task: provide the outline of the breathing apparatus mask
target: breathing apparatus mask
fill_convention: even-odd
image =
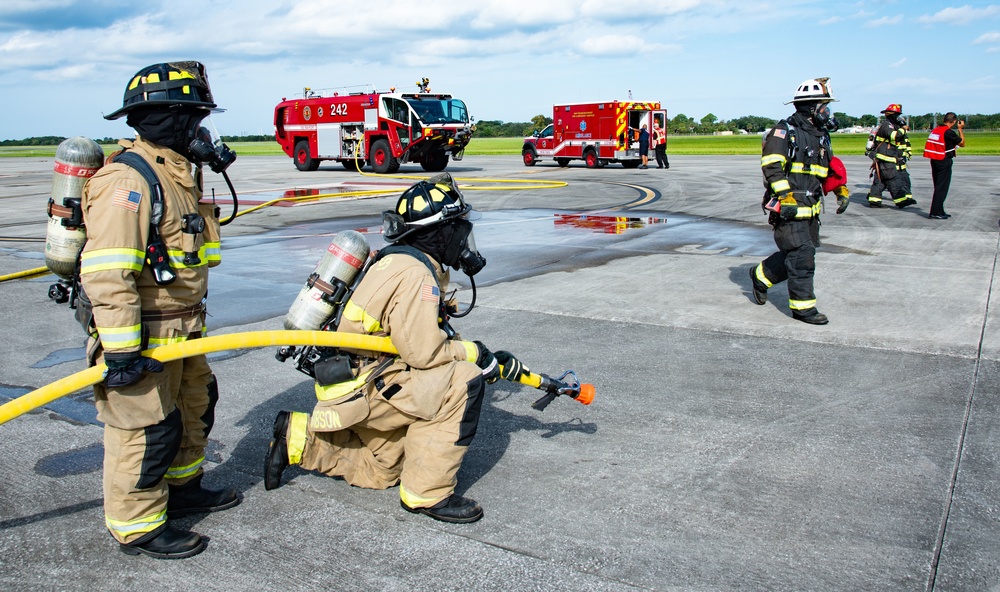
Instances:
[[[461,271],[471,278],[484,268],[486,261],[477,251],[473,232],[473,224],[463,217],[446,222],[413,235],[407,242],[411,245],[435,258],[444,266],[451,267]]]
[[[814,123],[818,129],[824,129],[828,131],[834,131],[838,128],[838,124],[829,106],[829,103],[817,103],[810,109],[810,115]]]
[[[193,156],[196,160],[208,165],[214,173],[223,173],[236,158],[236,153],[223,142],[213,121],[210,116],[203,119],[195,131],[194,136],[187,147],[190,154],[189,159]]]

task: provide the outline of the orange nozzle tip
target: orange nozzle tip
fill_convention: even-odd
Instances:
[[[578,401],[585,405],[591,404],[594,399],[595,393],[595,387],[593,384],[585,383],[580,385],[580,393],[574,398]]]

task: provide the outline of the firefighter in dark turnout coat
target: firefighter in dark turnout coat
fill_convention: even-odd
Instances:
[[[837,129],[828,104],[833,101],[827,78],[809,79],[800,85],[792,101],[797,111],[785,120],[780,121],[764,136],[761,163],[766,190],[763,203],[774,231],[774,240],[779,250],[750,270],[755,303],[766,304],[768,288],[787,279],[789,296],[788,301],[794,318],[809,324],[822,325],[828,322],[828,317],[817,310],[813,284],[816,248],[819,244],[819,218],[824,181],[828,174],[832,154],[828,130]]]

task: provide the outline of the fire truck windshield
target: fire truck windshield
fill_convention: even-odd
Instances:
[[[443,100],[410,98],[406,99],[422,122],[426,124],[465,124],[469,121],[467,108],[463,101],[456,99],[447,99]]]

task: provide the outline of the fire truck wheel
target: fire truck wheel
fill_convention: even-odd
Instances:
[[[448,154],[442,151],[436,151],[425,155],[421,165],[424,170],[430,172],[436,172],[443,171],[447,166],[449,158]]]
[[[584,158],[587,168],[598,168],[601,164],[596,152],[593,150],[589,150],[584,154]]]
[[[379,174],[393,173],[397,171],[399,167],[399,162],[392,154],[388,141],[384,139],[379,139],[373,143],[371,150],[369,162],[370,162],[374,171]]]
[[[308,140],[300,140],[295,146],[293,157],[294,164],[299,171],[314,171],[318,169],[320,161],[312,158],[309,151]]]
[[[569,165],[570,159],[566,158],[557,158],[556,160],[557,164],[561,167],[566,167]]]
[[[525,148],[522,152],[522,156],[523,162],[525,166],[534,166],[537,161],[536,153],[533,148]]]

